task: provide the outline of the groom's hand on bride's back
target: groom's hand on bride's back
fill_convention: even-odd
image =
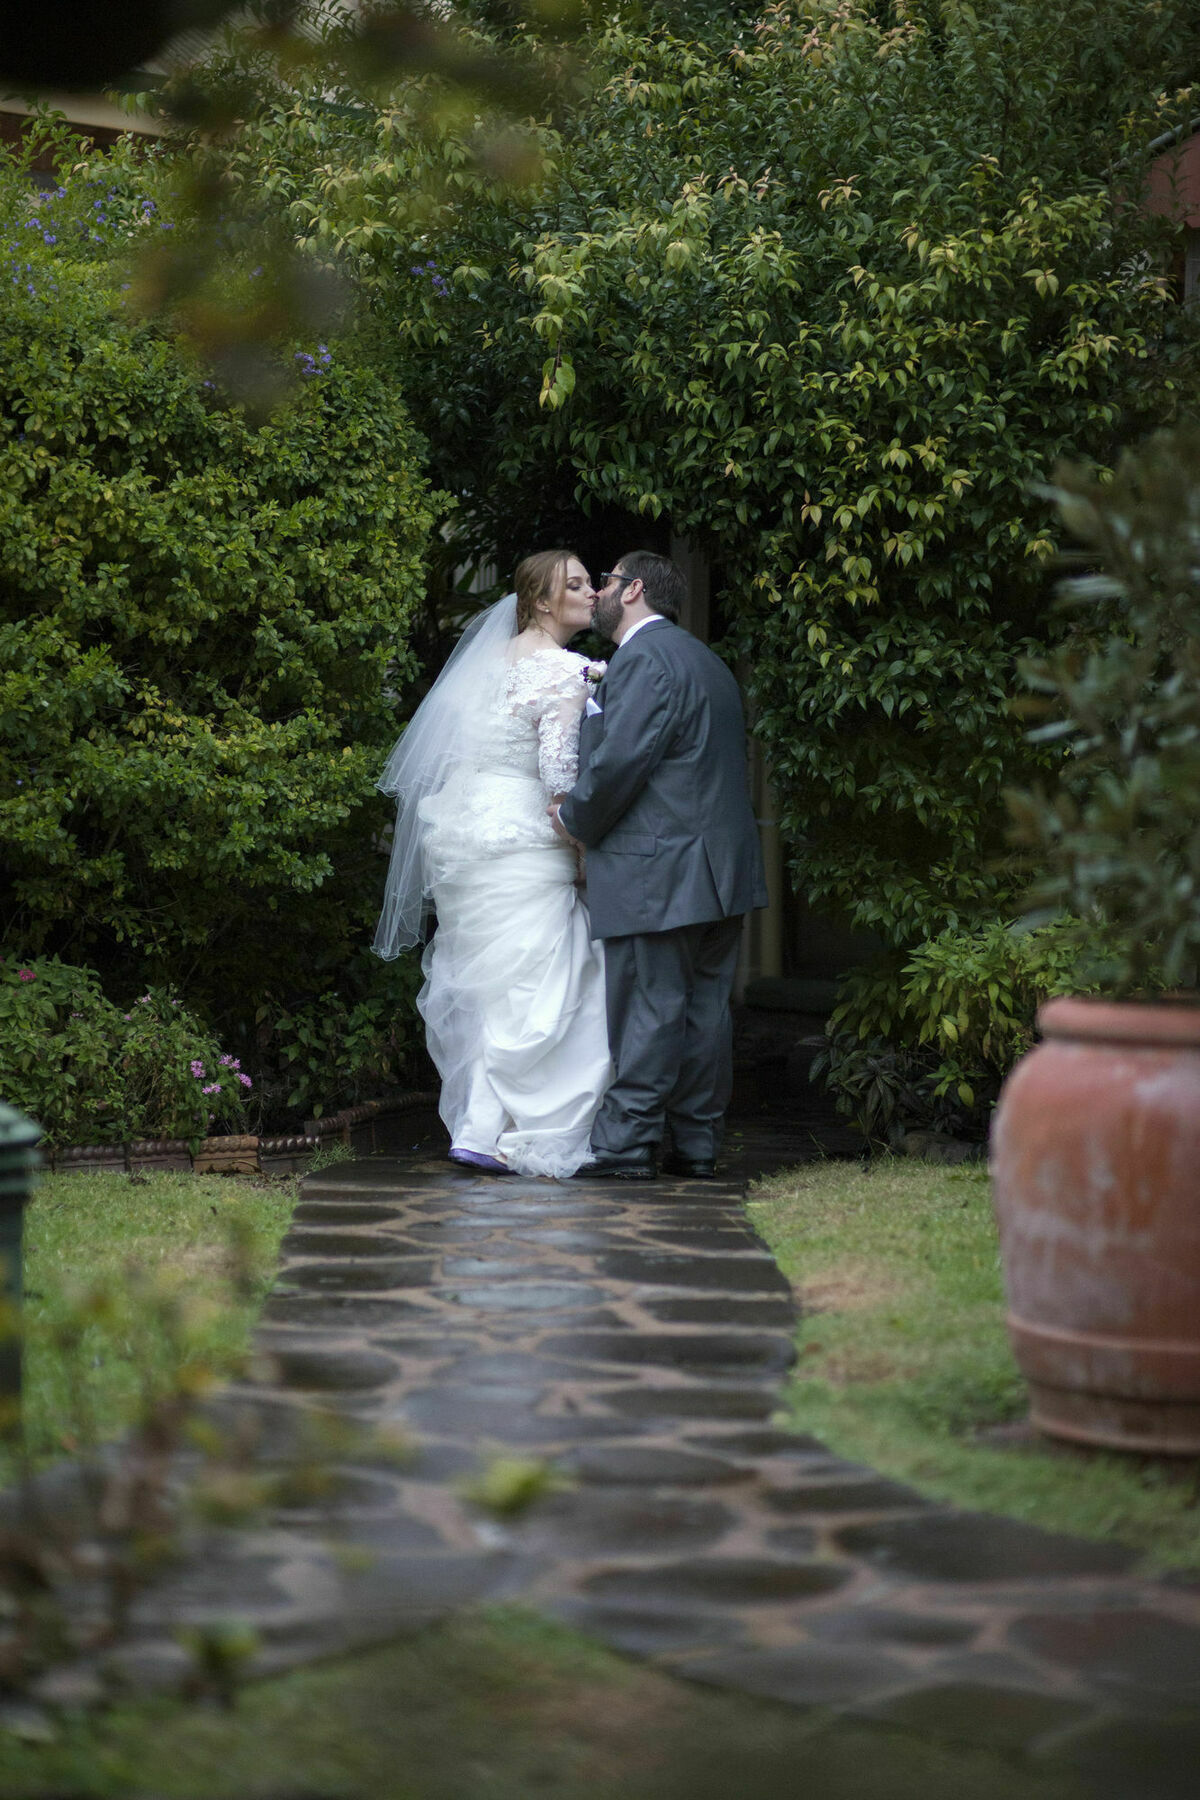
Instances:
[[[572,846],[578,851],[582,852],[584,846],[568,832],[560,817],[560,802],[556,799],[548,806],[546,810],[556,834],[566,843]]]

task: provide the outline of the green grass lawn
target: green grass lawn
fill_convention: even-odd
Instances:
[[[274,1273],[279,1245],[295,1200],[295,1183],[178,1173],[137,1176],[100,1172],[45,1177],[26,1211],[24,1233],[24,1424],[27,1453],[40,1462],[117,1434],[135,1418],[145,1398],[173,1381],[179,1369],[194,1386],[227,1373],[241,1357]]]
[[[860,1460],[940,1498],[1096,1538],[1114,1538],[1138,1547],[1156,1564],[1200,1567],[1200,1465],[1077,1451],[1037,1439],[996,1448],[979,1441],[979,1432],[1023,1417],[1027,1402],[1005,1333],[998,1246],[985,1171],[888,1158],[869,1165],[826,1161],[762,1182],[752,1192],[750,1214],[797,1291],[804,1312],[796,1340],[799,1358],[785,1400],[791,1425],[819,1436],[836,1452]]]
[[[370,1652],[245,1688],[233,1713],[167,1701],[129,1704],[95,1719],[65,1722],[53,1743],[22,1743],[0,1731],[0,1791],[7,1800],[354,1800],[1015,1800],[1014,1767],[1007,1757],[924,1742],[895,1733],[681,1683],[514,1609],[494,1609]],[[1095,1800],[1094,1793],[1061,1778],[1022,1770],[1017,1778],[1021,1800]]]

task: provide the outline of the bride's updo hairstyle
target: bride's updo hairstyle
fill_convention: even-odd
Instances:
[[[516,628],[518,633],[538,623],[538,612],[551,606],[564,587],[568,562],[574,552],[563,549],[553,549],[532,554],[521,562],[515,571],[514,582],[516,593]]]

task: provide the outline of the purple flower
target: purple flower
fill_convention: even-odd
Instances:
[[[203,1094],[208,1095],[212,1095],[219,1094],[222,1090],[221,1083],[214,1082],[205,1086],[202,1090]]]
[[[245,1072],[239,1072],[238,1077],[238,1081],[247,1089],[251,1088],[253,1084],[251,1079]]]
[[[205,1071],[203,1063],[199,1060],[193,1060],[190,1065],[190,1071],[194,1078],[201,1080],[205,1078]]]
[[[36,974],[33,970],[27,968],[18,969],[18,979],[25,982],[33,981],[37,979]]]
[[[57,236],[50,232],[43,232],[43,241],[48,245],[54,245],[57,241]]]
[[[235,1072],[240,1071],[240,1061],[230,1054],[225,1054],[220,1057],[220,1062],[222,1066],[229,1068]]]

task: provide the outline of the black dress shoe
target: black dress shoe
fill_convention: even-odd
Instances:
[[[588,1180],[610,1179],[633,1181],[651,1181],[657,1179],[657,1170],[652,1149],[638,1148],[627,1151],[600,1151],[592,1153],[575,1173],[573,1179]]]
[[[710,1180],[716,1177],[715,1159],[709,1158],[690,1158],[670,1153],[663,1157],[662,1167],[663,1173],[678,1178],[697,1180]]]

